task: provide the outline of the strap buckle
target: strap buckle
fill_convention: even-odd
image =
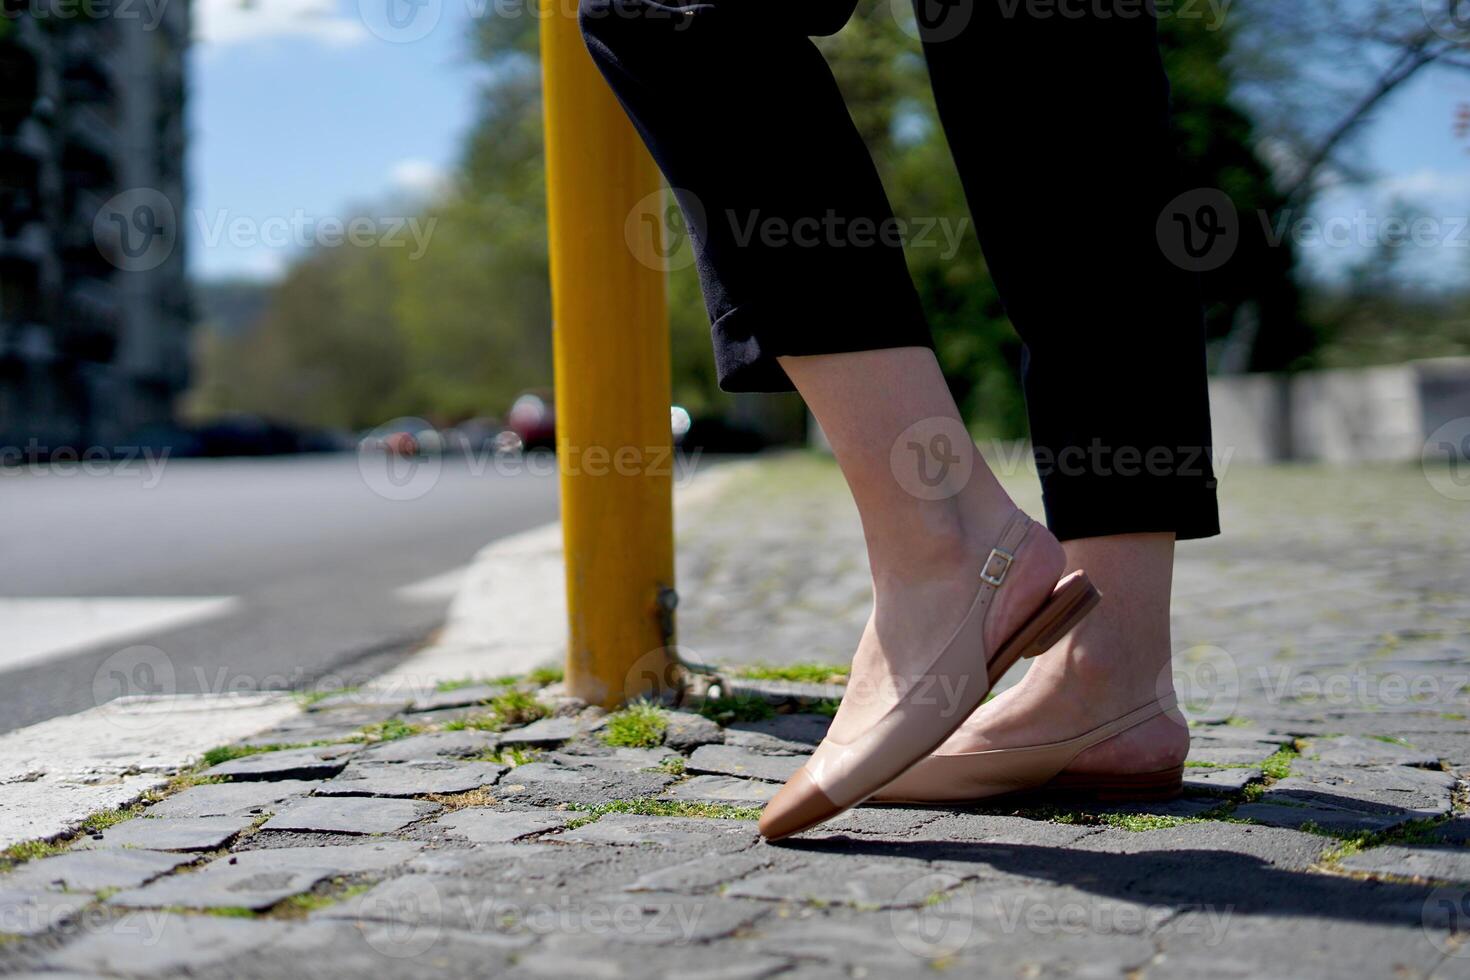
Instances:
[[[1014,553],[999,547],[993,547],[982,567],[980,577],[982,581],[995,587],[1002,585],[1015,558]],[[991,572],[992,567],[997,561],[1002,562],[998,572]]]

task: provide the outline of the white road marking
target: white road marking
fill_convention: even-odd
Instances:
[[[6,670],[105,644],[123,646],[141,636],[221,616],[234,611],[240,603],[234,596],[208,597],[88,597],[0,598],[0,670]]]
[[[458,593],[469,571],[469,565],[460,567],[398,588],[393,593],[396,598],[412,602],[447,602],[453,600]]]

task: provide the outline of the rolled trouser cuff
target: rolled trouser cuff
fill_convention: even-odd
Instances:
[[[776,297],[745,302],[714,319],[711,329],[719,386],[726,392],[788,392],[795,388],[776,358],[784,356],[807,356],[910,347],[934,348],[933,339],[916,294],[893,288],[861,297],[847,296],[840,305],[827,300],[817,306]]]
[[[1129,474],[1068,473],[1060,462],[1049,471],[1038,458],[1043,488],[1043,501],[1049,529],[1061,540],[1139,533],[1173,533],[1178,541],[1219,535],[1220,531],[1216,481],[1210,463],[1208,447],[1160,448],[1154,451],[1156,464],[1139,463],[1140,472],[1132,472],[1132,456],[1126,466]]]

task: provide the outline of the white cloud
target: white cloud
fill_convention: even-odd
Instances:
[[[334,46],[357,44],[371,37],[361,20],[354,16],[344,15],[335,0],[196,0],[194,11],[196,39],[204,44],[221,46],[288,37],[306,38]]]
[[[421,159],[406,159],[394,164],[390,171],[390,179],[394,188],[411,194],[432,197],[438,196],[447,189],[449,182],[449,175],[439,166],[433,162]]]
[[[1425,169],[1414,172],[1395,175],[1378,182],[1377,186],[1387,195],[1408,197],[1452,195],[1462,197],[1470,195],[1470,171],[1454,173],[1445,171]]]

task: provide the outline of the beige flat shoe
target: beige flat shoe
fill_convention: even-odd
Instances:
[[[931,683],[916,683],[911,690],[897,694],[895,702],[872,726],[848,744],[825,738],[811,757],[766,806],[758,829],[767,840],[776,840],[807,830],[861,803],[937,748],[969,717],[1004,673],[1023,657],[1033,657],[1052,647],[1096,606],[1101,597],[1084,572],[1077,571],[1059,580],[1042,606],[992,652],[985,648],[985,623],[1013,563],[1024,562],[1028,536],[1038,525],[1018,509],[1008,522],[982,568],[980,588],[963,622],[920,677]],[[942,710],[935,707],[935,690],[958,692]],[[976,683],[980,663],[985,664],[984,683]]]
[[[913,766],[873,796],[874,802],[927,804],[972,802],[1017,794],[1084,795],[1111,801],[1169,799],[1182,792],[1183,765],[1153,772],[1130,774],[1070,773],[1066,769],[1081,752],[1136,727],[1176,707],[1177,699],[1172,693],[1074,738],[1040,745],[952,754],[934,753]]]

